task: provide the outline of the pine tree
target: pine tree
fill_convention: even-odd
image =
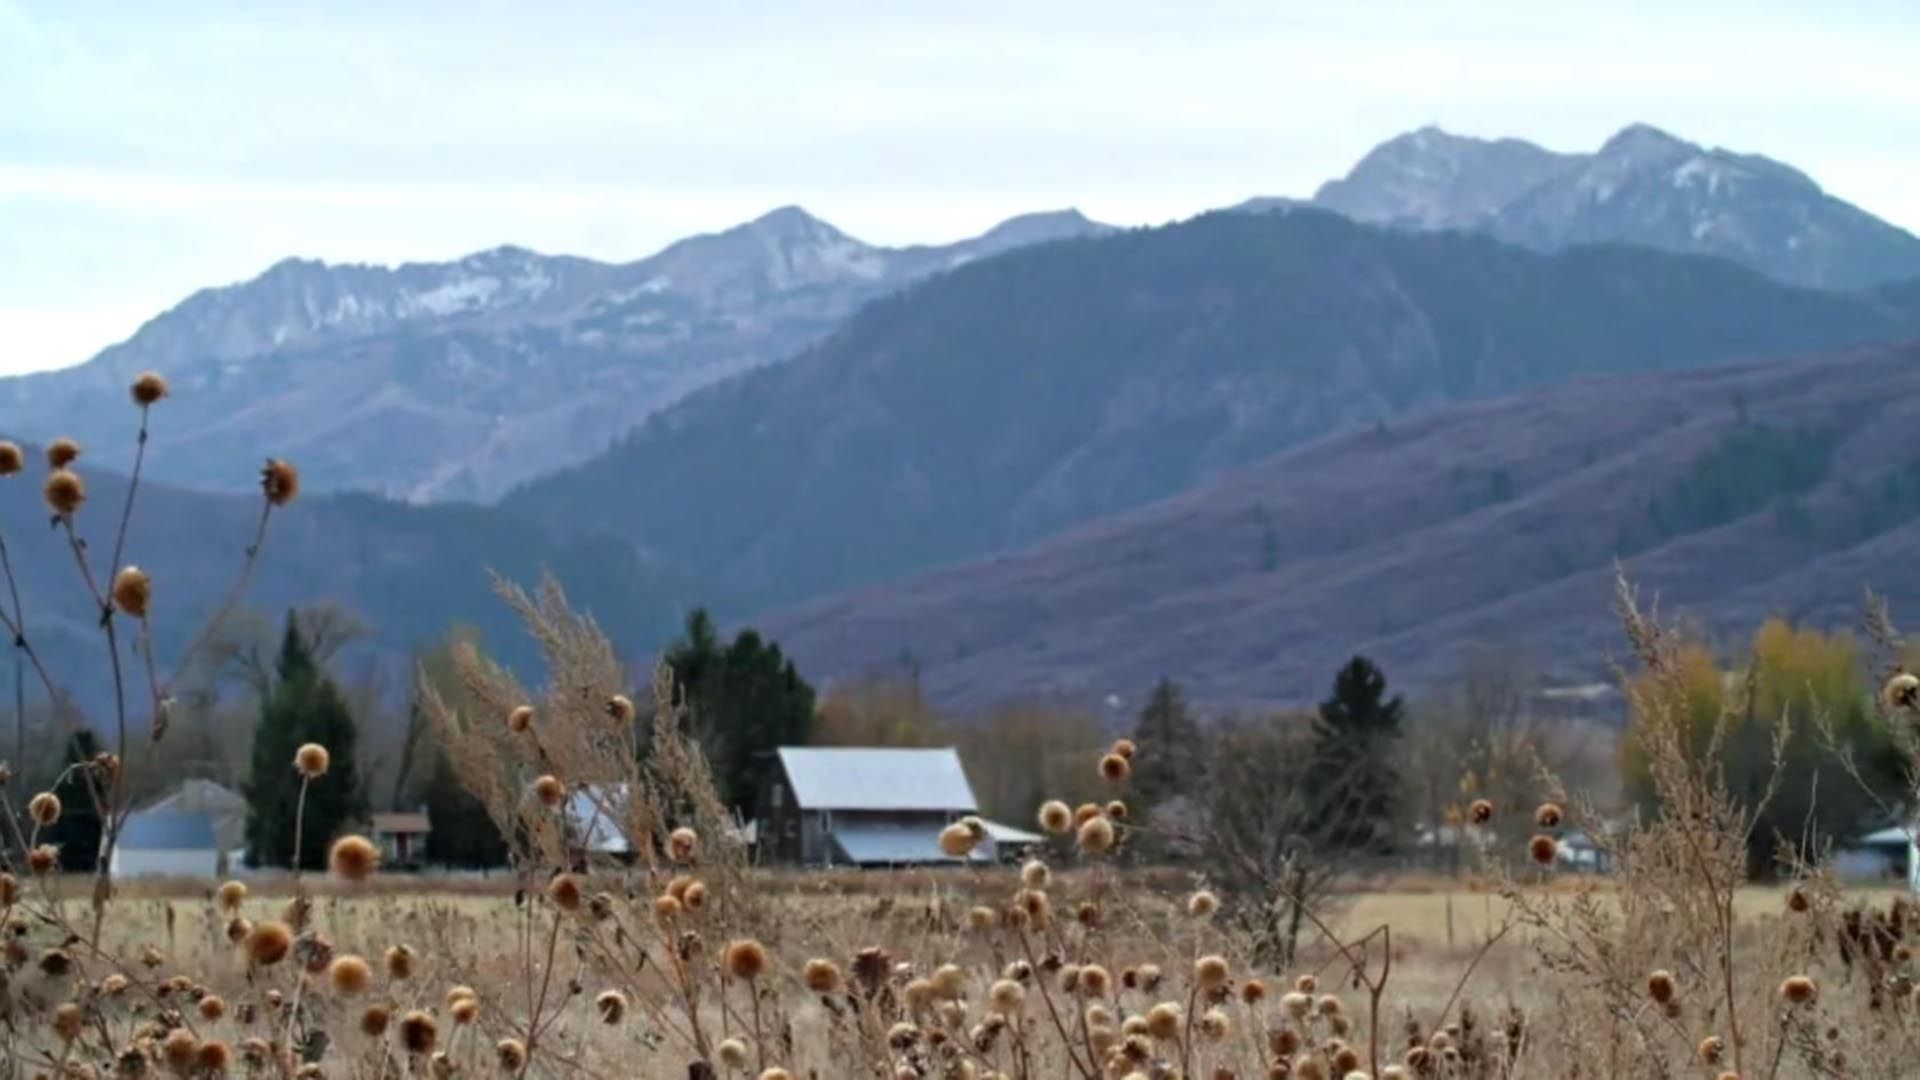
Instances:
[[[1190,712],[1178,684],[1163,677],[1157,684],[1137,720],[1132,740],[1136,745],[1132,785],[1135,810],[1146,814],[1172,797],[1192,794],[1200,769],[1201,732]]]
[[[254,741],[250,779],[244,787],[249,806],[247,829],[249,860],[254,866],[290,866],[293,860],[296,813],[300,808],[302,783],[292,764],[300,745],[314,742],[328,749],[331,761],[328,773],[307,783],[300,833],[299,865],[307,870],[323,867],[329,841],[364,816],[364,800],[355,769],[356,731],[351,712],[335,684],[319,666],[291,613],[287,621],[273,684],[263,703]]]
[[[1331,696],[1320,705],[1313,726],[1313,766],[1308,775],[1308,786],[1321,823],[1320,832],[1329,846],[1347,849],[1376,848],[1390,844],[1399,788],[1394,759],[1404,714],[1404,700],[1398,696],[1388,697],[1385,674],[1368,658],[1355,655],[1337,674]]]
[[[464,786],[445,753],[435,749],[433,764],[422,794],[431,826],[426,843],[426,859],[434,864],[473,869],[497,867],[506,863],[509,848],[482,801]]]
[[[766,641],[753,629],[742,630],[724,647],[708,613],[697,609],[689,616],[685,635],[666,656],[690,713],[693,731],[699,735],[712,762],[724,797],[735,807],[752,803],[773,768],[772,751],[781,746],[807,745],[814,721],[815,693],[776,644]]]
[[[53,791],[62,804],[62,815],[56,823],[42,832],[41,839],[58,847],[62,869],[69,872],[91,872],[97,867],[103,829],[94,794],[94,787],[99,785],[102,798],[106,793],[104,786],[109,780],[92,764],[101,747],[92,730],[81,729],[74,732],[68,740],[64,758],[65,768]]]

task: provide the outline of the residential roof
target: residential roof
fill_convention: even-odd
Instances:
[[[1914,842],[1916,833],[1913,827],[1894,825],[1867,834],[1858,838],[1854,843],[1859,846],[1907,845]]]
[[[127,849],[142,850],[215,850],[217,846],[212,819],[205,813],[163,810],[147,810],[128,815],[118,843]]]
[[[978,805],[956,751],[950,747],[926,749],[864,748],[782,748],[777,752],[798,806],[803,809],[886,811],[904,810],[974,812]]]
[[[432,831],[428,815],[423,811],[419,812],[377,812],[372,815],[372,830],[377,833],[400,834],[423,834]]]
[[[626,813],[627,791],[625,784],[591,785],[573,793],[568,802],[568,818],[580,832],[580,842],[586,850],[598,853],[626,853],[630,848],[619,817]]]
[[[192,812],[245,812],[247,803],[243,795],[215,782],[202,779],[190,779],[184,781],[173,791],[148,806],[147,810],[158,810]]]
[[[942,825],[837,825],[831,832],[832,839],[844,860],[857,865],[909,865],[960,861],[947,856],[940,848],[938,840]],[[971,857],[978,862],[989,858],[989,849],[977,848]]]

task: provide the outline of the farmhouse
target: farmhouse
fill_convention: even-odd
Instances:
[[[431,832],[431,822],[423,806],[416,812],[377,812],[371,815],[372,839],[381,851],[383,863],[390,868],[415,865],[425,858],[427,838]]]
[[[978,811],[978,804],[955,749],[947,748],[920,749],[870,748],[783,748],[778,751],[778,771],[761,796],[758,823],[759,854],[765,861],[814,865],[888,866],[956,862],[941,852],[937,836],[947,824]],[[973,861],[993,861],[1001,852],[1040,842],[1040,836],[1008,826],[987,822],[988,837],[972,854]]]

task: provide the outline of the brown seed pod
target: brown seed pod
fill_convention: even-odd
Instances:
[[[1535,817],[1536,824],[1539,828],[1548,829],[1557,828],[1564,819],[1563,811],[1557,804],[1550,802],[1541,804],[1536,810]]]
[[[380,850],[367,838],[357,835],[345,835],[335,841],[329,851],[329,866],[334,875],[345,880],[355,882],[365,881],[376,873],[380,860]]]
[[[300,489],[299,471],[290,463],[280,459],[269,458],[261,472],[261,486],[265,499],[274,506],[285,506],[296,498]]]
[[[1488,799],[1480,798],[1473,801],[1469,808],[1469,819],[1473,824],[1482,825],[1489,823],[1494,815],[1494,806]]]
[[[130,385],[129,392],[133,402],[142,407],[148,407],[166,398],[169,394],[169,386],[164,377],[153,371],[146,371],[139,374]]]

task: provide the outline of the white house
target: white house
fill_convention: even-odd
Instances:
[[[117,878],[152,877],[192,878],[214,878],[223,872],[226,854],[217,841],[214,823],[210,815],[200,812],[150,809],[131,813],[126,820],[112,858],[111,872]]]
[[[1920,833],[1920,826],[1892,825],[1857,838],[1851,843],[1836,850],[1833,856],[1833,868],[1837,876],[1848,880],[1895,881],[1904,880],[1910,890],[1920,891],[1920,845],[1915,842]]]

